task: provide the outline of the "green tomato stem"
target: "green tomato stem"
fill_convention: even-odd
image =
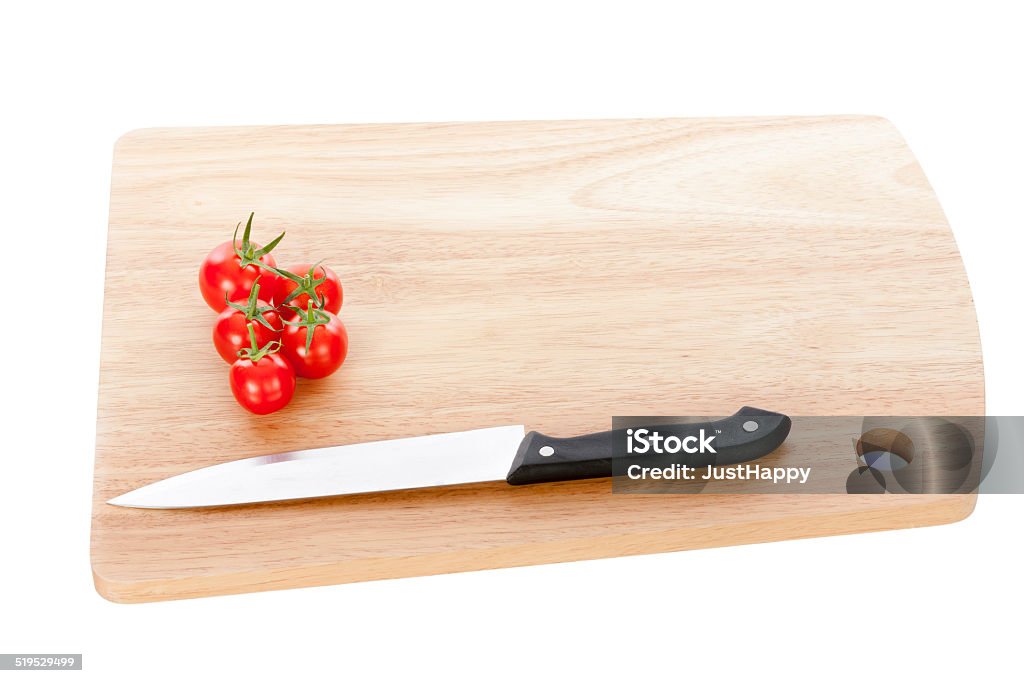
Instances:
[[[251,230],[254,212],[251,212],[243,232],[241,247],[237,243],[237,236],[240,223],[236,225],[233,238],[232,246],[242,268],[253,264],[279,274],[275,269],[262,263],[260,259],[278,245],[285,235],[284,231],[265,246],[258,249],[250,242]]]
[[[310,349],[316,327],[326,324],[330,322],[330,315],[320,307],[315,307],[312,299],[307,300],[307,310],[305,311],[295,306],[287,306],[297,314],[298,319],[294,321],[285,321],[285,324],[292,325],[298,327],[306,327],[306,353]]]
[[[230,301],[227,294],[225,294],[225,300],[227,305],[243,313],[247,321],[255,321],[261,324],[268,329],[275,332],[279,332],[279,330],[273,327],[265,317],[265,313],[275,310],[274,306],[269,305],[261,307],[258,306],[258,297],[260,286],[258,277],[253,286],[248,297],[246,305],[240,304]]]
[[[283,269],[278,269],[278,274],[290,280],[296,284],[297,288],[290,293],[281,304],[286,305],[297,297],[303,294],[307,294],[310,300],[315,300],[318,307],[322,308],[324,304],[323,298],[317,293],[316,288],[325,282],[327,278],[326,270],[324,270],[322,277],[318,278],[314,277],[315,270],[321,265],[322,260],[311,267],[305,276],[300,276]]]
[[[280,347],[281,343],[277,340],[273,340],[269,342],[262,348],[258,347],[255,331],[253,323],[248,323],[247,326],[250,342],[250,348],[246,349],[241,349],[238,353],[239,358],[248,360],[255,364],[264,357],[276,352]]]

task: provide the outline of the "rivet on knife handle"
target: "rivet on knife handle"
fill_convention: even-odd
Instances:
[[[509,484],[518,485],[613,476],[613,445],[616,439],[624,439],[625,435],[610,431],[568,438],[554,438],[531,430],[525,437],[520,445],[506,479]],[[714,435],[714,453],[700,452],[690,454],[680,453],[679,463],[697,467],[712,465],[728,465],[754,460],[769,454],[784,442],[791,428],[791,419],[785,415],[752,407],[744,407],[732,416],[712,422],[660,425],[655,428],[663,437],[675,436],[682,440],[691,437],[699,438],[702,431],[706,435]]]

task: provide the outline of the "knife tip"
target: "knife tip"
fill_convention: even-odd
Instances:
[[[112,498],[106,501],[107,504],[120,507],[131,508],[143,508],[152,507],[152,506],[141,503],[137,500],[137,496],[133,497],[134,491]]]

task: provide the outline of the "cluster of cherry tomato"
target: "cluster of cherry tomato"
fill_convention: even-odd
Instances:
[[[203,298],[218,314],[213,330],[213,342],[220,356],[231,365],[229,377],[232,392],[239,404],[256,414],[267,414],[283,408],[294,395],[297,377],[316,379],[330,375],[343,364],[349,348],[346,328],[337,316],[343,302],[343,290],[338,276],[326,265],[302,263],[288,270],[279,267],[270,252],[285,237],[283,232],[264,247],[250,240],[253,215],[250,214],[241,241],[237,239],[237,226],[233,239],[218,246],[207,255],[200,268],[199,283]]]

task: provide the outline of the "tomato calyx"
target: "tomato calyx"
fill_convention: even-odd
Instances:
[[[284,231],[269,243],[260,248],[256,248],[250,241],[251,227],[255,212],[251,212],[243,232],[241,246],[239,246],[237,238],[238,230],[241,224],[237,224],[235,229],[232,243],[234,251],[240,262],[240,267],[244,268],[250,265],[254,265],[279,275],[278,270],[261,262],[261,257],[271,252],[285,236]]]
[[[307,309],[304,311],[296,306],[286,306],[296,313],[296,320],[284,320],[285,324],[297,327],[306,327],[306,343],[305,348],[307,353],[309,352],[313,339],[316,327],[329,323],[331,319],[330,314],[321,308],[314,305],[312,297],[307,301]]]
[[[258,298],[260,287],[259,278],[257,278],[249,294],[247,301],[243,304],[230,301],[228,295],[225,293],[225,301],[228,306],[243,313],[247,321],[254,321],[259,323],[268,329],[274,332],[278,332],[282,331],[273,327],[270,322],[266,319],[264,314],[271,311],[275,311],[276,307],[270,305],[260,306]]]
[[[317,308],[323,308],[325,301],[315,289],[327,280],[327,270],[322,271],[322,275],[319,279],[314,276],[315,271],[321,265],[322,261],[311,266],[306,274],[301,276],[281,268],[276,269],[277,274],[295,283],[297,286],[279,305],[286,305],[297,297],[303,294],[308,295],[309,299],[317,302]]]
[[[263,358],[278,351],[281,345],[280,340],[273,340],[269,342],[263,347],[259,347],[257,342],[254,325],[250,322],[247,326],[250,342],[250,348],[242,349],[238,351],[238,357],[243,360],[248,360],[255,364]]]

